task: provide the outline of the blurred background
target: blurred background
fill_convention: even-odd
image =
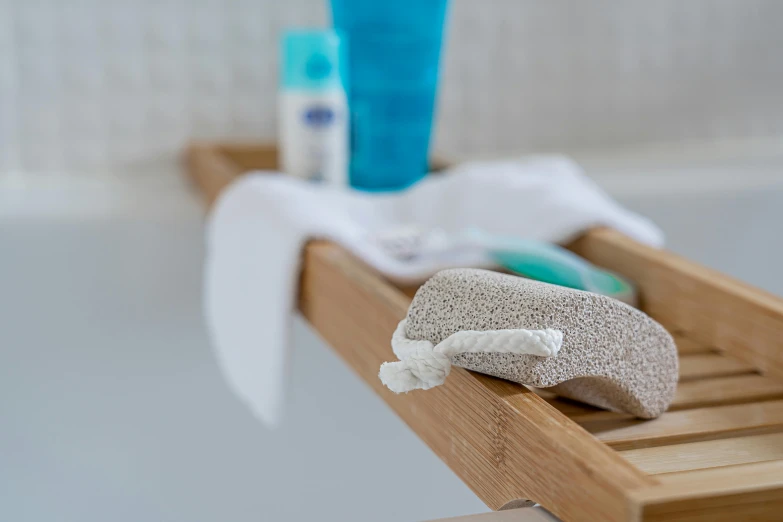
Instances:
[[[780,103],[783,75],[777,51],[783,42],[780,27],[783,6],[775,0],[599,1],[588,4],[567,0],[491,0],[484,2],[453,0],[445,40],[435,150],[450,155],[516,154],[527,151],[625,147],[643,144],[760,138],[780,135],[783,125],[783,108]],[[0,30],[0,95],[3,120],[0,160],[3,169],[105,168],[176,155],[189,139],[276,139],[278,38],[284,28],[326,25],[329,6],[323,1],[210,0],[112,1],[4,0]]]
[[[230,394],[215,364],[201,317],[204,206],[179,169],[179,155],[190,140],[276,141],[278,41],[283,28],[327,24],[327,4],[322,0],[134,0],[0,0],[0,503],[0,521],[418,520],[484,511],[485,507],[335,356],[301,320],[297,324],[291,403],[284,426],[270,433]],[[782,296],[783,278],[775,268],[783,253],[780,229],[783,215],[783,3],[776,0],[595,0],[453,0],[446,30],[434,146],[435,154],[456,160],[551,152],[571,154],[599,184],[625,205],[652,218],[665,230],[670,249]],[[324,368],[339,385],[324,386]]]

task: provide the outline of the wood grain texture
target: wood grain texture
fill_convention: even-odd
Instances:
[[[764,401],[778,398],[783,399],[783,381],[758,375],[752,374],[729,377],[690,381],[679,384],[672,406],[671,411],[698,408],[708,406],[735,404]]]
[[[630,419],[620,419],[580,422],[582,426],[595,435],[598,439],[619,450],[658,446],[694,441],[707,440],[743,435],[757,434],[783,431],[783,401],[771,401],[766,402],[669,412],[654,420],[648,422]]]
[[[659,485],[632,492],[633,503],[638,506],[638,517],[646,521],[686,522],[706,520],[720,522],[732,522],[748,520],[759,521],[779,521],[783,516],[783,460],[770,461],[658,475]]]
[[[673,332],[672,336],[676,344],[679,354],[684,355],[690,354],[707,353],[715,351],[715,349],[688,337],[681,333]]]
[[[596,228],[573,243],[570,248],[594,262],[635,279],[642,293],[642,308],[673,331],[683,363],[683,379],[673,409],[654,421],[633,420],[578,404],[539,397],[522,386],[455,368],[444,387],[397,396],[382,387],[376,376],[380,362],[393,358],[388,340],[398,320],[403,317],[415,288],[399,290],[334,244],[312,243],[306,248],[299,307],[311,323],[347,362],[474,492],[494,509],[512,500],[526,497],[540,502],[565,520],[779,520],[782,512],[780,439],[783,435],[783,402],[780,388],[783,377],[783,355],[778,338],[783,330],[783,301],[666,252],[645,247],[613,231]],[[277,156],[274,147],[251,144],[206,144],[190,146],[185,156],[189,174],[211,205],[224,187],[247,170],[276,168]],[[578,420],[598,438],[592,436],[552,405]],[[758,368],[769,375],[764,377],[750,373]],[[606,445],[622,450],[622,456]]]
[[[679,375],[680,382],[691,380],[745,374],[757,372],[755,367],[738,359],[715,353],[713,354],[701,354],[681,355],[679,360],[680,364]]]
[[[516,497],[535,500],[563,519],[578,520],[588,514],[595,520],[629,520],[630,514],[625,497],[628,490],[651,485],[652,480],[547,404],[545,400],[520,385],[455,368],[444,385],[428,391],[397,395],[386,389],[377,377],[380,363],[394,359],[389,340],[396,324],[406,313],[410,298],[388,284],[378,275],[338,247],[325,243],[314,243],[307,247],[301,286],[300,310],[335,350],[482,500],[495,510]]]
[[[739,404],[779,399],[783,399],[783,381],[754,374],[687,381],[679,384],[669,412],[681,410],[723,405]],[[576,422],[585,422],[618,419],[631,419],[630,415],[606,411],[584,404],[557,397],[544,391],[539,391],[554,407]]]
[[[762,290],[755,288],[669,252],[645,246],[609,229],[594,229],[574,242],[571,247],[575,252],[597,264],[615,271],[634,281],[640,290],[642,309],[672,331],[682,332],[693,340],[726,352],[765,373],[783,379],[783,352],[781,340],[783,329],[783,300]]]
[[[767,461],[779,460],[783,459],[783,433],[768,434],[666,446],[623,451],[619,452],[624,458],[646,473],[657,474]]]

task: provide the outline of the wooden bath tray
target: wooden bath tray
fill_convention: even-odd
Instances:
[[[516,499],[533,499],[564,520],[617,521],[656,520],[783,520],[783,301],[663,250],[645,247],[610,229],[593,229],[568,247],[598,265],[611,269],[637,282],[642,296],[642,308],[673,332],[680,352],[681,382],[671,411],[652,421],[641,421],[531,391],[523,386],[456,368],[444,385],[425,392],[395,395],[383,387],[377,376],[380,363],[394,359],[389,342],[395,326],[405,315],[415,288],[397,288],[337,245],[314,240],[305,249],[299,301],[300,311],[342,358],[490,508],[497,509]],[[225,185],[248,170],[277,167],[275,149],[257,145],[197,145],[187,150],[188,173],[211,204]]]

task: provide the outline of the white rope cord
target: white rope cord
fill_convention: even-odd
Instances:
[[[396,393],[402,393],[417,389],[428,389],[443,384],[451,369],[451,357],[463,353],[500,353],[527,354],[548,357],[555,356],[561,347],[563,338],[561,331],[551,329],[537,330],[518,329],[514,330],[458,331],[434,346],[430,341],[409,339],[406,335],[405,328],[407,320],[403,319],[398,325],[392,337],[392,348],[400,361],[383,363],[380,368],[379,377],[385,386]]]

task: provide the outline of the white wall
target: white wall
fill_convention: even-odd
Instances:
[[[436,147],[447,154],[474,155],[541,149],[600,147],[650,142],[778,135],[783,129],[783,69],[779,51],[783,46],[783,3],[776,0],[591,0],[454,0],[447,40]],[[138,163],[175,154],[191,138],[233,138],[274,139],[278,36],[283,27],[326,24],[325,0],[0,0],[0,170],[102,167]]]

